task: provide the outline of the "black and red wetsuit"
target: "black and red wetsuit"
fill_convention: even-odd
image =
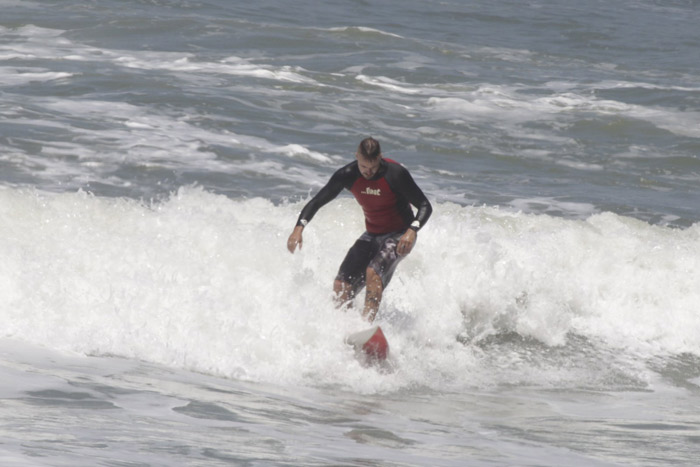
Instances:
[[[367,233],[377,235],[405,230],[415,221],[419,222],[418,229],[426,223],[432,212],[432,206],[422,191],[417,185],[407,169],[391,159],[383,158],[378,171],[372,179],[365,179],[361,174],[356,160],[337,170],[326,185],[310,200],[299,215],[297,225],[304,225],[311,220],[320,208],[335,198],[343,189],[347,189],[354,195],[364,212]],[[416,206],[417,210],[415,216],[410,205]]]

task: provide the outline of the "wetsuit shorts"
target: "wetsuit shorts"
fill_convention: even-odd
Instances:
[[[365,285],[367,268],[371,267],[380,275],[384,289],[389,284],[396,267],[403,258],[396,250],[399,241],[405,230],[386,234],[372,234],[365,232],[349,250],[339,269],[336,279],[347,283],[351,285],[353,295]]]

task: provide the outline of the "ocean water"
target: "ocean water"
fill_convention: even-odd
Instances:
[[[700,193],[700,3],[694,0],[551,1],[283,1],[165,0],[36,1],[0,0],[0,422],[0,466],[67,466],[540,466],[695,465],[700,454]],[[285,242],[303,205],[369,134],[380,140],[385,154],[406,165],[435,206],[433,215],[386,292],[378,319],[392,348],[385,368],[361,366],[342,337],[367,326],[356,312],[333,308],[331,282],[347,249],[363,229],[362,211],[348,194],[323,208],[305,231],[304,249],[290,256]]]

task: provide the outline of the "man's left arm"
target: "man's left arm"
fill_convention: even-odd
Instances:
[[[428,199],[420,188],[415,182],[407,169],[402,168],[399,180],[400,193],[417,209],[414,219],[407,230],[401,238],[397,247],[397,252],[401,255],[405,255],[409,254],[415,244],[417,237],[417,231],[423,227],[432,213],[432,206]]]

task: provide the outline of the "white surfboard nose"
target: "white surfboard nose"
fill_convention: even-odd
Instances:
[[[345,338],[345,342],[353,346],[356,352],[361,355],[370,360],[382,361],[387,358],[389,350],[389,345],[380,326],[375,326],[371,328],[351,334]]]

